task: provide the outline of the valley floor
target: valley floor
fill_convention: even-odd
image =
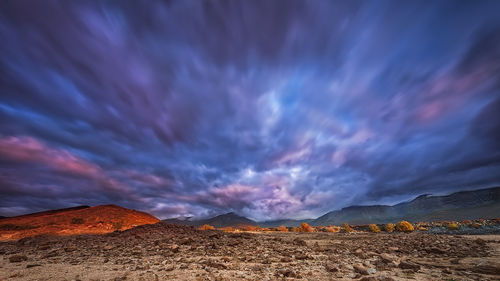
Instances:
[[[500,280],[500,235],[476,236],[437,235],[418,233],[405,234],[401,233],[287,233],[279,232],[252,234],[248,233],[228,233],[217,231],[200,231],[190,227],[159,223],[141,226],[129,230],[102,235],[85,235],[62,237],[45,236],[22,239],[16,242],[0,242],[0,280],[353,280]]]

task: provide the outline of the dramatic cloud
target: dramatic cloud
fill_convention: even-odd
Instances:
[[[423,193],[443,194],[461,190],[487,187],[500,184],[500,31],[499,1],[441,1],[437,3],[385,1],[235,1],[4,1],[0,6],[0,215],[9,215],[73,205],[113,203],[153,213],[162,218],[174,216],[208,216],[232,211],[257,219],[314,217],[351,204],[395,203]]]

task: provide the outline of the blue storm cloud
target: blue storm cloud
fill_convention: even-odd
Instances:
[[[266,1],[3,1],[0,5],[0,190],[0,214],[11,215],[71,205],[113,203],[150,212],[162,218],[176,216],[207,216],[232,211],[257,219],[313,217],[352,204],[396,203],[423,193],[442,194],[460,190],[487,187],[500,183],[500,26],[499,1]]]

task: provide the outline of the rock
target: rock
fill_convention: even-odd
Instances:
[[[399,268],[404,269],[409,269],[415,272],[419,270],[420,270],[420,265],[414,263],[406,260],[407,261],[401,261],[398,266]]]
[[[444,268],[442,271],[443,273],[448,274],[452,274],[452,271],[448,268]]]
[[[358,280],[361,281],[378,281],[377,278],[376,278],[372,276],[364,276],[366,277],[362,277],[362,278]]]
[[[360,264],[357,264],[353,265],[354,270],[358,273],[362,274],[363,275],[369,275],[368,269],[364,266]]]
[[[293,240],[294,244],[298,245],[299,246],[307,246],[307,244],[304,240],[297,238]]]
[[[40,264],[28,264],[27,263],[26,268],[29,268],[41,266]]]
[[[278,273],[285,277],[296,277],[296,273],[290,269],[286,268],[282,268],[284,269],[280,269],[279,268]]]
[[[390,247],[388,248],[389,250],[394,252],[399,250],[399,248],[397,247]]]
[[[174,253],[178,253],[179,251],[179,246],[175,244],[171,246],[170,245],[170,250]]]
[[[500,275],[500,263],[495,263],[491,262],[489,263],[481,263],[471,268],[471,272],[472,271],[476,273],[486,274],[495,275]]]
[[[289,257],[283,257],[280,259],[280,263],[281,262],[287,263],[292,261],[293,260]]]
[[[12,263],[22,262],[27,260],[28,259],[27,256],[23,255],[12,255],[14,256],[9,257],[9,261]]]
[[[336,264],[330,263],[332,262],[327,262],[325,265],[325,269],[329,272],[338,272],[339,270],[339,269]]]
[[[391,263],[395,261],[396,259],[397,258],[391,255],[386,253],[383,253],[379,256],[381,260],[385,263]]]

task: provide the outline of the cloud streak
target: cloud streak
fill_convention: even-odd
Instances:
[[[500,95],[500,21],[496,12],[500,8],[497,1],[421,3],[397,3],[390,1],[309,2],[305,1],[226,1],[212,2],[184,1],[139,3],[135,1],[53,2],[44,3],[9,1],[0,5],[0,69],[0,211],[8,215],[78,204],[114,203],[154,213],[157,217],[186,216],[207,216],[232,211],[257,219],[310,217],[353,204],[394,203],[424,193],[444,193],[500,184],[499,122],[496,116]]]

